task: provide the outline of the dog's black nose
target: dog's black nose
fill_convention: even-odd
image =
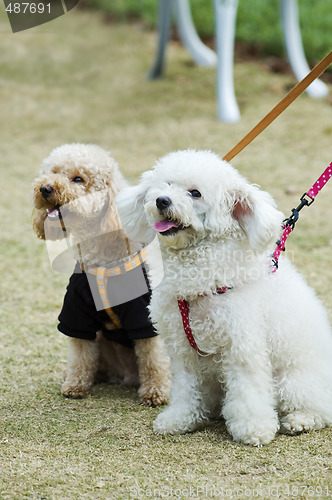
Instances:
[[[161,196],[156,199],[156,205],[158,209],[162,211],[163,210],[170,206],[172,204],[172,200],[169,197],[165,196]]]
[[[40,188],[41,195],[42,193],[43,198],[47,199],[51,194],[53,192],[53,188],[52,187],[48,185],[45,185]]]

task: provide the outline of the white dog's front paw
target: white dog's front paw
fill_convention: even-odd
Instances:
[[[153,429],[156,433],[161,434],[169,434],[173,435],[178,434],[182,434],[194,431],[198,426],[200,422],[196,416],[189,413],[176,412],[172,408],[168,408],[161,413],[160,413],[156,419],[153,424]]]
[[[281,419],[281,432],[284,433],[294,435],[302,432],[306,432],[312,430],[318,430],[324,427],[324,423],[321,417],[316,415],[299,411],[296,411],[287,415]]]
[[[226,423],[228,430],[235,441],[248,445],[255,446],[261,446],[270,443],[274,438],[279,428],[277,420],[278,419],[262,421],[264,420],[250,421],[243,419]]]

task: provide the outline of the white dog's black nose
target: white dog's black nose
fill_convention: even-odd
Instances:
[[[161,196],[156,199],[156,204],[157,208],[161,211],[166,209],[167,208],[172,204],[172,200],[169,197],[165,196]]]
[[[40,191],[44,199],[46,199],[50,196],[53,191],[53,189],[52,187],[48,185],[45,185],[40,188]]]

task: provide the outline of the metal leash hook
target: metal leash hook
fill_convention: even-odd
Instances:
[[[308,193],[304,193],[300,199],[301,203],[295,208],[291,209],[292,215],[288,218],[283,220],[283,232],[281,237],[276,243],[276,248],[274,252],[271,257],[272,258],[273,272],[275,272],[278,268],[278,262],[281,252],[285,252],[285,244],[286,240],[289,235],[294,229],[295,225],[299,218],[299,212],[306,206],[310,206],[314,202],[314,198],[311,198]]]
[[[292,215],[287,219],[283,220],[283,232],[281,238],[276,243],[277,246],[271,257],[272,259],[273,268],[272,272],[275,272],[278,268],[278,260],[282,251],[285,251],[285,243],[287,238],[294,228],[296,223],[299,218],[299,213],[304,206],[310,206],[315,200],[315,198],[320,191],[325,185],[332,176],[332,161],[319,178],[310,189],[302,195],[300,199],[301,203],[297,207],[292,209]]]
[[[293,230],[296,223],[299,218],[299,213],[305,205],[306,206],[310,206],[315,200],[315,199],[310,197],[307,193],[304,193],[301,197],[300,199],[301,203],[297,206],[299,207],[294,208],[291,210],[292,214],[289,218],[283,221],[285,226],[290,226]]]

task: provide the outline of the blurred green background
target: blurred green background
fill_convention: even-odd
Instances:
[[[237,16],[236,41],[245,43],[250,45],[263,54],[278,56],[284,56],[284,49],[279,11],[279,0],[255,0],[245,1],[241,0],[239,4]],[[314,62],[320,59],[331,50],[332,5],[330,0],[298,0],[299,8],[300,22],[305,53],[310,62]],[[102,10],[115,21],[126,21],[138,18],[144,21],[147,27],[156,28],[157,18],[158,0],[81,0],[80,6]],[[193,18],[197,29],[202,38],[211,38],[214,34],[214,23],[213,0],[190,0]]]

